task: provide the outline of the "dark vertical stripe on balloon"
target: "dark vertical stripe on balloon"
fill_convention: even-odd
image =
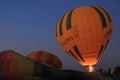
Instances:
[[[108,40],[104,48],[104,51],[107,46],[109,42],[109,40]]]
[[[109,41],[110,40],[108,40],[105,46],[106,49],[107,44],[108,46]]]
[[[2,72],[2,67],[4,66],[2,66],[4,62],[1,60],[0,61],[0,72]]]
[[[76,45],[74,46],[73,47],[74,51],[75,51],[82,61],[85,62],[79,50]]]
[[[69,52],[71,54],[70,57],[72,55],[74,57],[78,60],[80,61],[73,53],[70,49]]]
[[[57,31],[58,25],[57,27],[58,23],[57,21],[56,28],[56,37],[58,37]]]
[[[60,21],[59,28],[59,35],[62,36],[63,35],[62,26],[63,21],[64,17],[64,15],[63,15]]]
[[[11,65],[13,61],[10,59],[11,60],[7,59],[3,64],[2,68],[4,73],[10,73]]]
[[[102,22],[102,26],[104,29],[107,25],[104,15],[99,9],[93,6],[90,6],[95,9],[99,15]]]
[[[103,44],[100,48],[99,53],[97,59],[99,58],[104,47],[104,46]]]
[[[111,19],[109,15],[106,10],[100,7],[99,8],[101,9],[105,12],[108,18],[109,22],[111,22]],[[97,5],[97,7],[98,7],[98,6]]]
[[[71,28],[71,22],[72,14],[73,10],[71,10],[68,14],[67,18],[66,25],[67,30]]]

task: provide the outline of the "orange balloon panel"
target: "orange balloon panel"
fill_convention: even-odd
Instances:
[[[40,63],[42,63],[48,65],[52,67],[58,68],[62,68],[62,63],[60,59],[56,56],[48,52],[42,51],[35,51],[27,55],[27,57],[36,61]]]
[[[97,6],[82,6],[84,7],[75,8],[67,12],[62,16],[60,18],[58,21],[56,29],[56,36],[59,43],[62,48],[71,56],[75,59],[81,64],[84,66],[95,65],[98,61],[99,58],[103,52],[107,45],[111,37],[112,29],[112,23],[110,17],[106,11],[102,8]]]

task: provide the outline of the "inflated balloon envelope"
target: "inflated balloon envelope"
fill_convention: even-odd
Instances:
[[[26,57],[33,60],[38,62],[49,66],[52,67],[61,69],[62,67],[62,63],[60,59],[55,55],[49,52],[41,50],[37,50],[39,51],[34,51],[28,54]]]
[[[56,32],[56,37],[60,45],[65,51],[68,54],[76,60],[87,69],[89,70],[89,72],[93,71],[94,67],[97,63],[100,57],[103,53],[111,37],[112,29],[112,22],[110,17],[106,11],[102,8],[98,6],[85,6],[81,7],[75,8],[71,10],[66,12],[66,13],[61,16],[57,23]]]
[[[58,68],[49,67],[45,65],[44,65],[32,60],[33,59],[29,59],[22,55],[12,50],[7,50],[0,52],[0,80],[33,80],[31,79],[36,80],[100,80],[96,78],[86,74],[86,73],[78,71],[68,70],[56,69]]]

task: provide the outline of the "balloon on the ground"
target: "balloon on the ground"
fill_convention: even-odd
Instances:
[[[110,40],[112,32],[112,22],[110,17],[108,13],[102,8],[98,6],[85,6],[76,8],[73,9],[68,11],[60,17],[60,18],[57,23],[56,28],[56,37],[60,45],[65,51],[68,54],[76,60],[82,65],[87,68],[89,67],[89,71],[91,71],[94,67],[98,61],[100,57],[103,53],[107,45]]]
[[[45,64],[52,67],[57,68],[62,68],[62,63],[60,59],[55,55],[49,52],[38,50],[40,51],[34,51],[28,54],[27,57],[28,58],[36,61],[40,63]]]
[[[0,80],[33,80],[31,79],[40,80],[100,80],[95,77],[93,77],[85,73],[80,71],[68,70],[64,70],[51,67],[41,64],[33,60],[29,59],[22,55],[14,51],[10,50],[7,50],[0,52]]]

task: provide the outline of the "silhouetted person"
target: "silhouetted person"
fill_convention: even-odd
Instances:
[[[120,66],[119,66],[115,67],[114,75],[115,74],[120,76]]]
[[[108,76],[111,77],[112,77],[112,69],[110,67],[107,72]]]

